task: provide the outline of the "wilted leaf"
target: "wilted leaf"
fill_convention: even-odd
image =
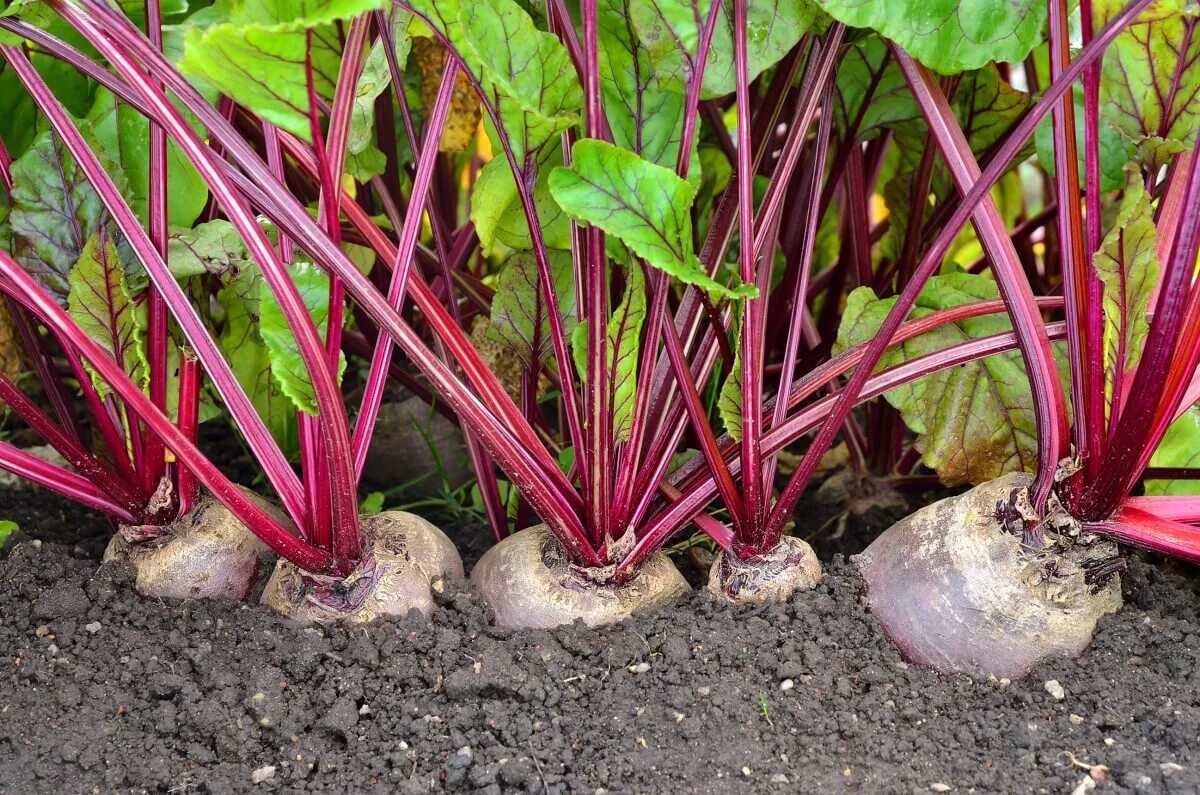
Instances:
[[[1101,85],[1101,109],[1118,130],[1136,144],[1142,162],[1154,170],[1165,164],[1170,155],[1195,147],[1200,126],[1200,14],[1200,6],[1190,0],[1156,0],[1127,28],[1119,34],[1105,54]],[[1093,6],[1097,30],[1125,7],[1121,0],[1098,0]]]
[[[68,312],[81,330],[102,347],[118,364],[134,383],[144,385],[147,381],[148,368],[145,345],[145,309],[137,304],[129,288],[125,270],[111,237],[103,229],[88,239],[78,261],[69,276]],[[98,378],[92,378],[102,396],[110,389]]]
[[[48,131],[12,166],[13,186],[9,222],[13,239],[13,254],[27,271],[64,305],[69,291],[68,274],[80,259],[89,240],[98,232],[107,216],[99,197],[60,139]]]
[[[336,23],[384,6],[381,0],[243,0],[234,3],[227,20],[202,29],[196,26],[188,30],[180,69],[190,76],[202,80],[275,125],[307,140],[311,140],[310,109],[306,60],[311,56],[312,82],[318,96],[331,99],[340,69],[342,46]]]
[[[451,98],[451,105],[438,150],[445,152],[457,152],[466,150],[475,138],[482,115],[482,108],[478,97],[466,73],[459,70]],[[431,112],[439,90],[447,60],[446,51],[439,41],[431,37],[421,37],[413,40],[414,57],[422,73],[421,84],[422,103],[427,113]]]
[[[1117,368],[1127,372],[1140,361],[1142,348],[1149,331],[1148,309],[1158,275],[1157,238],[1152,199],[1145,190],[1141,174],[1133,170],[1128,181],[1123,201],[1114,225],[1093,258],[1097,274],[1103,285],[1103,305],[1105,324],[1103,337],[1106,389],[1110,397]]]
[[[1011,0],[1001,3],[990,0],[853,0],[813,0],[816,4],[834,18],[852,27],[870,28],[897,42],[916,59],[941,74],[953,74],[979,68],[993,61],[1021,62],[1042,38],[1047,15],[1047,5],[1039,0]]]
[[[907,426],[919,435],[917,442],[925,464],[936,471],[945,485],[985,482],[1007,472],[1031,469],[1037,461],[1036,426],[1031,389],[1019,351],[1012,351],[936,373],[885,393],[885,399],[900,411]],[[1005,314],[972,318],[938,328],[887,350],[878,369],[890,367],[965,341],[1008,331],[1012,327]],[[911,318],[922,317],[940,309],[999,298],[995,283],[983,276],[961,273],[932,278],[919,297]],[[865,286],[849,294],[834,352],[874,338],[896,299],[879,299]]]
[[[500,272],[491,309],[491,324],[488,333],[491,338],[506,344],[518,354],[528,367],[541,362],[551,349],[550,319],[544,291],[539,286],[536,258],[532,252],[517,252],[506,261]],[[574,274],[571,254],[552,250],[549,254],[549,263],[559,304],[558,311],[567,334],[571,333],[576,322]]]
[[[300,411],[316,415],[317,403],[310,373],[300,353],[298,344],[273,293],[264,281],[262,285],[260,311],[261,324],[259,331],[269,353],[271,373],[282,391]],[[298,263],[292,266],[290,274],[323,340],[329,311],[329,277],[316,266],[306,263]],[[338,381],[344,371],[346,365],[344,354],[339,354]]]
[[[616,237],[651,265],[686,283],[706,289],[712,294],[735,298],[758,294],[753,285],[738,284],[731,289],[708,276],[693,250],[690,210],[696,187],[676,176],[672,170],[651,163],[630,152],[597,140],[585,139],[574,144],[572,168],[556,168],[550,176],[551,193],[560,206],[575,220],[593,225]]]

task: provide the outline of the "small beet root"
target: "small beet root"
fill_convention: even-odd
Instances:
[[[307,623],[322,623],[339,620],[362,623],[389,616],[405,616],[414,608],[427,616],[434,608],[433,587],[445,576],[464,577],[464,571],[458,552],[448,537],[438,528],[416,515],[398,510],[360,517],[363,548],[362,561],[348,577],[310,574],[281,558],[265,587],[261,602],[283,616]]]
[[[471,571],[471,580],[492,610],[497,625],[512,628],[549,628],[571,623],[579,618],[592,627],[614,623],[639,612],[660,606],[691,591],[687,583],[665,553],[656,553],[646,560],[630,580],[619,585],[604,581],[609,570],[582,570],[570,564],[563,555],[556,540],[544,524],[518,531],[491,548]]]
[[[964,673],[979,680],[990,676],[1015,679],[1029,672],[1039,661],[1052,657],[1078,657],[1090,642],[1099,619],[1121,607],[1118,552],[1114,544],[1079,531],[1073,521],[1043,522],[1045,544],[1035,551],[1024,546],[1019,521],[1016,530],[1004,517],[1015,496],[1023,495],[1033,479],[1025,473],[1012,473],[926,507],[892,526],[855,559],[868,586],[868,605],[883,629],[910,662],[933,667],[943,673]]]
[[[222,504],[209,494],[203,494],[187,514],[161,528],[122,526],[109,543],[103,557],[104,562],[124,561],[130,564],[136,572],[135,588],[141,595],[153,598],[246,600],[250,595],[262,574],[274,559],[274,553]],[[286,521],[276,508],[255,495],[248,495],[259,505]]]
[[[822,574],[821,566],[812,547],[802,539],[784,535],[773,549],[754,560],[744,561],[724,550],[718,553],[710,570],[708,588],[714,594],[732,603],[741,604],[781,603],[789,600],[796,592],[810,590],[820,581]]]

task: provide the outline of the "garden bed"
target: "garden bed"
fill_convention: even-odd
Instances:
[[[1045,663],[1023,682],[979,684],[906,666],[871,621],[853,565],[825,553],[836,544],[849,553],[871,535],[858,523],[835,542],[816,539],[828,566],[823,585],[783,608],[729,609],[698,591],[686,604],[603,630],[569,627],[552,631],[514,632],[495,630],[465,582],[450,582],[431,621],[417,617],[364,628],[294,626],[257,607],[234,604],[163,604],[133,596],[125,570],[98,566],[94,538],[103,525],[35,491],[14,489],[0,495],[7,514],[44,543],[21,543],[0,565],[0,783],[12,792],[479,791],[579,792],[1080,792],[1092,768],[1098,791],[1195,792],[1200,785],[1200,620],[1195,571],[1133,557],[1125,582],[1127,608],[1102,622],[1096,641],[1081,660]],[[465,545],[469,564],[479,545]]]

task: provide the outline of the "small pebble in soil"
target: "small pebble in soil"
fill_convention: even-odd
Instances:
[[[791,679],[784,679],[780,684],[780,690],[784,691],[788,691],[793,689],[795,682]]]
[[[1066,696],[1066,692],[1062,685],[1055,679],[1045,681],[1044,688],[1049,695],[1056,701],[1060,701],[1064,700]]]
[[[270,780],[275,776],[276,771],[276,767],[272,765],[268,765],[255,769],[251,774],[251,780],[253,784],[261,784]]]
[[[953,789],[951,786],[941,782],[937,782],[930,784],[929,789],[932,791],[942,793],[951,791]]]
[[[1159,765],[1161,771],[1164,777],[1169,777],[1184,770],[1184,766],[1178,764],[1173,762],[1166,762]]]
[[[650,664],[645,662],[641,662],[636,664],[629,666],[628,670],[633,673],[640,674],[648,672],[651,668]]]
[[[1069,722],[1074,725],[1082,725],[1084,721],[1083,717],[1073,713],[1068,716]]]
[[[93,635],[100,631],[102,624],[98,621],[94,621],[84,625],[85,631]]]

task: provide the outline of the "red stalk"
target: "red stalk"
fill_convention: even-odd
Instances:
[[[95,486],[92,481],[80,475],[45,461],[5,441],[0,441],[0,469],[11,473],[22,479],[43,487],[87,507],[101,511],[121,522],[135,524],[140,520]]]

